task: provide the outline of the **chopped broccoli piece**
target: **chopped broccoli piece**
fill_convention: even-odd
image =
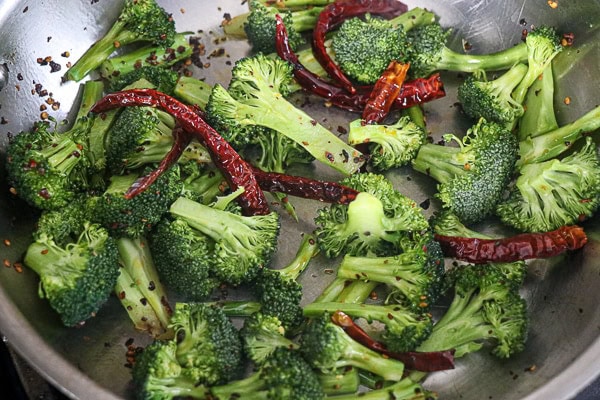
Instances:
[[[579,150],[561,159],[553,159],[543,162],[526,164],[519,169],[519,175],[507,199],[498,204],[496,212],[503,222],[517,229],[527,232],[542,232],[555,230],[562,226],[576,224],[593,215],[600,204],[600,160],[597,147],[591,137],[587,137],[585,145]]]
[[[476,120],[483,118],[487,120],[502,123],[506,123],[511,122],[522,116],[524,112],[523,105],[515,101],[511,95],[513,91],[526,74],[528,69],[525,64],[518,63],[497,78],[492,80],[482,80],[474,75],[469,75],[462,84],[458,87],[458,98],[465,113],[470,117]]]
[[[299,345],[286,337],[286,330],[279,319],[275,316],[265,314],[261,312],[257,312],[245,319],[243,326],[240,331],[244,350],[247,357],[257,365],[262,365],[271,355],[277,348],[281,347],[291,349],[297,349]]]
[[[452,135],[446,135],[445,140],[454,140],[460,145],[456,147],[427,143],[422,145],[412,164],[414,169],[431,177],[438,182],[438,192],[435,196],[440,199],[444,207],[455,213],[463,222],[468,224],[477,222],[492,214],[510,180],[517,158],[517,140],[513,133],[501,125],[481,119],[477,124],[470,128],[461,140]]]
[[[80,81],[104,62],[117,48],[134,43],[147,42],[167,48],[173,44],[176,32],[173,18],[154,0],[126,0],[118,18],[105,35],[93,44],[66,73],[66,80]]]
[[[128,89],[137,88],[151,88],[167,94],[172,95],[178,82],[179,74],[171,70],[154,66],[145,66],[123,74],[118,76],[111,81],[108,88],[110,92],[115,92]],[[140,84],[140,81],[144,82],[146,86]]]
[[[360,394],[359,397],[362,400],[387,400],[391,399],[398,400],[434,400],[438,398],[436,393],[427,390],[420,384],[407,377],[396,382]],[[355,395],[347,395],[337,396],[335,400],[352,400],[358,397]]]
[[[539,79],[536,79],[529,89],[526,96],[524,106],[525,111],[518,122],[518,136],[519,140],[524,140],[528,137],[535,137],[558,128],[554,106],[554,80],[552,63],[549,63]]]
[[[248,281],[256,276],[260,268],[267,265],[276,247],[279,230],[279,216],[274,211],[266,215],[248,216],[242,216],[226,211],[215,209],[180,196],[170,207],[170,212],[173,217],[183,220],[192,228],[210,237],[215,243],[213,258],[215,275],[224,282],[235,285]]]
[[[174,96],[183,102],[189,105],[195,106],[202,110],[205,110],[207,104],[212,90],[212,86],[200,79],[194,77],[180,76],[173,91]]]
[[[415,157],[421,145],[425,143],[427,136],[426,130],[416,124],[407,116],[403,116],[395,123],[390,125],[370,124],[363,124],[361,120],[355,120],[350,123],[348,141],[352,145],[357,145],[363,143],[368,144],[369,148],[369,163],[376,171],[385,171],[389,169],[403,166],[411,162]]]

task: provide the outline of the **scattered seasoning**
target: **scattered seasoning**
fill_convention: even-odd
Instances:
[[[549,0],[547,2],[549,6],[553,9],[556,9],[558,7],[558,3],[557,1]]]
[[[17,78],[20,82],[21,81],[24,79],[22,74],[20,73],[17,74]]]
[[[0,117],[0,124],[2,124],[3,125],[8,123],[8,121],[4,118],[6,117]]]
[[[23,10],[22,12],[24,13],[28,11],[28,6],[26,6]]]
[[[3,244],[4,242],[4,245],[8,247],[11,246],[11,241],[8,239],[4,239]]]
[[[571,98],[568,96],[564,98],[564,104],[566,105],[570,105],[571,101]]]
[[[532,365],[524,369],[525,372],[535,372],[537,368],[538,367],[534,364],[532,364]]]
[[[14,270],[18,273],[22,273],[23,271],[23,264],[19,262],[15,262],[13,265]]]
[[[8,268],[10,268],[12,265],[10,261],[11,260],[5,259],[3,261],[4,266]]]
[[[66,58],[70,57],[70,52],[68,51],[64,51],[66,52],[61,53],[61,56]]]

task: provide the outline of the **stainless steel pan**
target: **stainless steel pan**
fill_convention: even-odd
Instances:
[[[530,304],[532,323],[527,349],[511,360],[500,361],[482,352],[460,360],[455,370],[431,375],[424,385],[438,391],[442,399],[570,399],[594,379],[600,370],[600,310],[597,306],[600,299],[600,221],[595,218],[585,223],[591,240],[584,250],[574,255],[546,262],[530,262],[530,274],[523,292]],[[97,316],[78,329],[65,329],[46,303],[38,298],[36,277],[30,270],[17,271],[13,264],[19,261],[28,243],[36,214],[8,192],[3,172],[0,168],[0,240],[0,257],[8,266],[0,267],[0,330],[10,345],[46,378],[73,398],[88,399],[131,398],[130,371],[125,365],[126,342],[132,338],[135,345],[145,345],[150,339],[133,331],[117,300],[113,298]],[[74,62],[111,24],[121,6],[121,1],[42,0],[36,1],[0,0],[0,66],[0,86],[0,150],[5,148],[8,134],[27,129],[39,117],[41,105],[50,95],[62,105],[50,114],[58,120],[66,119],[78,92],[76,83],[60,84],[68,61]],[[541,24],[552,24],[562,31],[575,33],[577,47],[562,53],[554,64],[558,79],[557,111],[560,124],[571,121],[600,102],[599,44],[600,1],[558,1],[555,9],[544,0],[473,1],[463,0],[431,1],[406,1],[409,6],[429,7],[441,16],[441,24],[455,28],[450,46],[458,50],[466,40],[475,52],[488,52],[511,46],[520,40],[522,29]],[[230,62],[247,53],[245,41],[217,41],[222,35],[219,25],[225,13],[235,15],[247,9],[241,0],[164,1],[160,3],[173,14],[179,30],[188,30],[203,38],[207,51],[204,61],[211,64],[210,68],[197,69],[195,73],[209,82],[228,83]],[[468,126],[455,106],[456,74],[445,74],[448,97],[427,106],[429,128],[437,135],[448,131],[461,132]],[[321,206],[305,201],[297,201],[301,223],[284,220],[284,238],[276,262],[282,262],[294,252],[299,232],[312,230],[314,211]],[[424,177],[411,174],[409,170],[398,170],[391,175],[398,187],[419,202],[431,197],[434,186]],[[316,294],[331,277],[323,272],[332,265],[330,261],[318,259],[304,279],[307,300]],[[321,101],[312,98],[307,109],[333,130],[349,121],[347,113],[324,108]],[[62,71],[52,73],[48,65],[40,65],[37,60],[49,56],[62,67]],[[331,173],[317,169],[300,172],[317,174],[325,178],[335,178]],[[36,82],[49,92],[47,96],[32,94]],[[225,56],[207,58],[213,49],[226,48]],[[568,96],[572,99],[568,107],[559,100]],[[68,51],[71,57],[60,56]]]

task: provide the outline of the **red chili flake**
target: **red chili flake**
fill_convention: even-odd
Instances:
[[[10,268],[12,266],[10,260],[6,259],[4,259],[3,262],[4,266],[8,268]]]
[[[8,239],[4,239],[4,245],[8,247],[9,246],[11,246],[11,241]]]
[[[328,160],[328,161],[333,162],[335,161],[335,158],[333,154],[329,152],[326,152],[325,155]]]

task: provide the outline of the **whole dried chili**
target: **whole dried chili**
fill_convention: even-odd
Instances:
[[[337,27],[347,19],[368,13],[381,16],[389,19],[408,11],[408,6],[397,0],[347,0],[345,1],[337,1],[324,7],[319,16],[313,32],[312,46],[315,57],[327,73],[347,91],[352,94],[356,93],[356,89],[336,63],[331,59],[326,50],[325,42],[326,34]]]
[[[335,84],[324,80],[304,67],[299,60],[297,56],[290,47],[286,30],[281,17],[276,15],[276,49],[279,56],[284,60],[292,64],[295,79],[305,90],[318,96],[326,99],[335,106],[351,112],[362,113],[373,90],[373,86],[356,86],[356,94],[350,94],[346,90]],[[440,75],[436,73],[427,78],[420,78],[405,82],[402,86],[399,94],[393,104],[393,109],[400,109],[427,102],[445,96],[445,91]]]
[[[445,236],[436,234],[435,238],[440,244],[445,256],[477,264],[482,264],[490,262],[511,262],[535,258],[546,258],[559,255],[566,251],[579,249],[587,243],[587,237],[582,227],[575,226],[564,226],[552,231],[541,233],[524,233],[509,237],[497,239],[485,239]]]
[[[157,107],[172,115],[185,131],[195,136],[208,150],[215,165],[220,169],[231,188],[235,190],[239,187],[244,187],[244,192],[238,198],[242,211],[247,215],[263,215],[270,212],[266,198],[258,184],[251,168],[231,146],[228,142],[221,137],[214,129],[203,120],[196,110],[161,92],[151,89],[133,89],[109,94],[99,101],[92,107],[91,111],[97,113],[120,107],[133,106],[144,106]]]
[[[406,368],[412,370],[426,372],[432,372],[446,370],[454,368],[454,350],[450,350],[430,352],[392,352],[386,349],[385,345],[371,338],[361,327],[354,323],[351,317],[341,311],[337,311],[331,315],[332,322],[343,328],[346,333],[353,339],[368,348],[389,357],[403,362]]]
[[[409,68],[409,64],[401,63],[394,60],[389,65],[375,84],[363,111],[362,118],[366,124],[377,123],[381,122],[388,114],[393,104],[400,93]]]
[[[328,203],[344,204],[348,204],[355,199],[359,192],[351,188],[335,182],[322,181],[304,177],[271,172],[266,172],[255,168],[254,173],[258,183],[262,190],[270,192],[276,192],[303,198],[311,199]]]

